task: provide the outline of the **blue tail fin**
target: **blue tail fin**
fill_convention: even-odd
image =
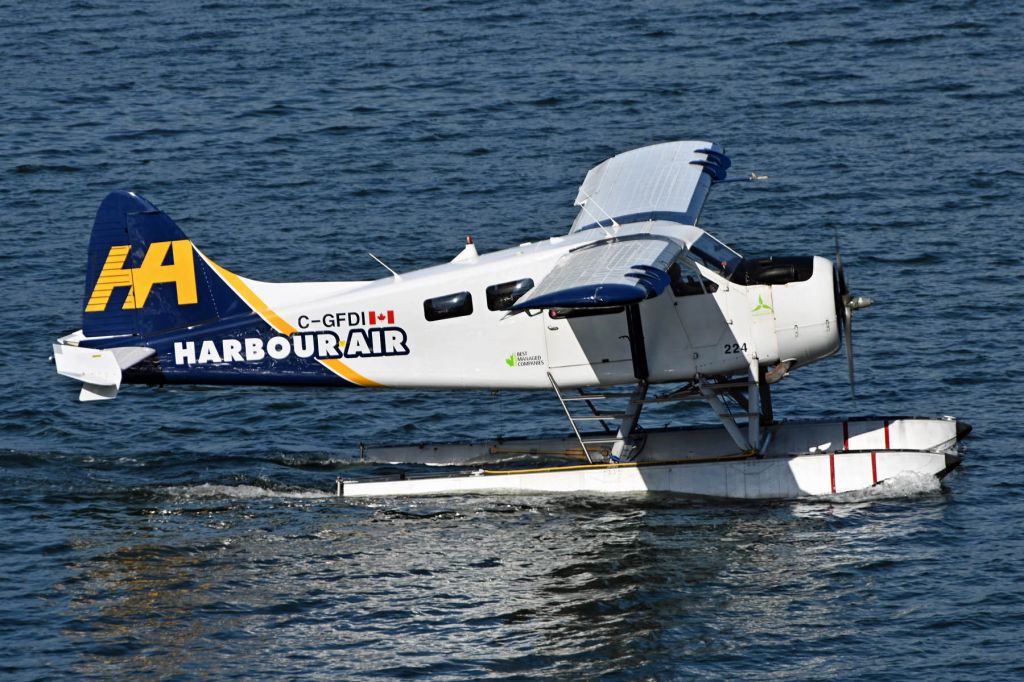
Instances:
[[[98,209],[89,245],[82,330],[88,337],[122,335],[150,336],[163,332],[199,324],[210,323],[230,316],[252,313],[251,309],[207,264],[180,228],[166,215],[142,197],[126,191],[114,191],[107,196]]]

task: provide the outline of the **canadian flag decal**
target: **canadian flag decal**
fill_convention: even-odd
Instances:
[[[383,323],[391,324],[395,324],[395,317],[393,309],[382,312],[370,311],[368,314],[368,320],[370,326]]]

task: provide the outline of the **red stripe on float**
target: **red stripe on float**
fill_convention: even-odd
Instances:
[[[848,422],[844,420],[843,425],[843,439],[844,445],[843,447],[844,451],[849,449],[849,429]]]
[[[836,492],[836,483],[835,470],[834,453],[830,453],[829,458],[830,467],[831,487],[831,492],[834,493]]]
[[[876,457],[876,453],[871,451],[871,462],[873,483],[876,484],[878,483],[878,479]]]
[[[884,423],[884,443],[885,449],[890,449],[890,437],[889,422],[887,419]]]

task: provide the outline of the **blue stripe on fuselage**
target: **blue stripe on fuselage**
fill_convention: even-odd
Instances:
[[[142,339],[132,336],[81,341],[82,346],[101,348],[144,345],[156,350],[155,362],[151,359],[125,371],[123,378],[124,383],[267,384],[355,386],[320,363],[317,358],[341,357],[342,353],[337,349],[338,336],[333,332],[326,330],[285,335],[278,332],[254,313],[217,321],[198,329],[185,329]],[[330,353],[329,341],[333,341],[335,354]]]

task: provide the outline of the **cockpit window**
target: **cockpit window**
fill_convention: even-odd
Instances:
[[[525,279],[493,285],[486,288],[486,293],[488,309],[494,311],[500,311],[509,309],[521,297],[535,285],[532,279]]]
[[[705,233],[695,240],[688,250],[707,267],[728,278],[742,261],[742,257],[727,246]]]
[[[671,288],[675,297],[711,294],[718,290],[717,284],[697,274],[696,279],[694,276],[696,268],[689,264],[685,273],[678,260],[667,270],[671,280]]]

